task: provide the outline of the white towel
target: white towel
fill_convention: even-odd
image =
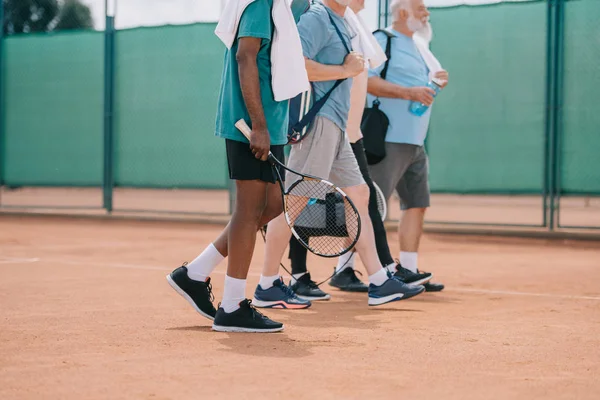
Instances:
[[[436,73],[444,69],[441,64],[431,51],[429,46],[432,38],[432,30],[431,26],[428,21],[426,25],[422,30],[417,31],[413,36],[413,39],[418,49],[430,72],[430,79],[432,79]]]
[[[363,55],[364,57],[370,64],[366,67],[376,68],[382,64],[387,60],[385,53],[381,48],[376,39],[371,32],[368,26],[361,16],[355,13],[347,6],[344,17],[346,21],[356,33],[356,34],[352,41],[352,46],[353,50]]]
[[[271,45],[272,86],[275,100],[282,101],[290,99],[305,91],[309,90],[310,86],[306,70],[302,47],[295,20],[290,5],[292,0],[273,0],[272,16],[275,27]],[[216,34],[222,41],[229,50],[235,41],[240,19],[247,6],[257,0],[228,0],[215,31]]]

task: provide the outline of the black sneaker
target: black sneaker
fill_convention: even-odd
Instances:
[[[211,320],[215,320],[216,310],[213,304],[214,298],[212,291],[211,281],[208,277],[206,282],[196,281],[189,278],[187,273],[188,269],[185,265],[176,269],[165,277],[172,288],[191,304],[194,309],[203,316]]]
[[[284,328],[283,324],[273,321],[261,313],[252,306],[250,300],[246,299],[239,303],[240,308],[232,313],[226,313],[223,308],[219,308],[215,317],[212,329],[221,332],[263,332],[265,333],[282,331]]]
[[[356,275],[356,271],[352,268],[348,267],[333,276],[330,281],[329,285],[337,288],[343,291],[354,292],[368,292],[368,286],[363,283]],[[334,269],[335,272],[335,266]]]
[[[415,273],[403,267],[398,263],[397,263],[396,267],[396,271],[393,275],[398,278],[407,284],[418,285],[422,285],[428,282],[432,279],[433,275],[432,273],[421,272]]]
[[[295,284],[290,284],[291,289],[293,290],[300,299],[312,301],[318,301],[329,300],[331,296],[325,292],[320,289],[316,282],[312,281],[311,278],[310,273],[307,272],[298,279]]]
[[[435,283],[429,282],[423,285],[425,288],[427,292],[439,292],[443,290],[444,290],[445,286],[444,285],[440,283]]]

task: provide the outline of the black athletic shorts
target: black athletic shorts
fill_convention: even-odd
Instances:
[[[265,182],[276,183],[276,178],[269,160],[264,162],[256,158],[252,152],[248,143],[226,139],[226,149],[230,179],[235,180],[260,180]],[[272,145],[271,150],[272,154],[281,162],[285,162],[284,145]],[[283,180],[285,175],[283,168],[277,166]]]

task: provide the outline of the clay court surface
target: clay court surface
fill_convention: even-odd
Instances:
[[[276,334],[224,334],[212,332],[208,321],[199,316],[166,284],[165,275],[183,261],[195,257],[222,228],[190,223],[68,219],[0,216],[0,399],[412,399],[598,399],[600,395],[600,243],[426,234],[422,245],[421,266],[435,272],[435,280],[446,283],[448,290],[377,308],[368,308],[365,294],[344,294],[331,289],[333,299],[302,311],[267,311],[268,315],[287,324],[285,332]],[[263,246],[259,240],[249,276],[249,297],[259,277]],[[310,258],[310,265],[316,278],[324,278],[332,271],[333,261]],[[222,296],[224,265],[213,276],[217,302]],[[390,235],[394,255],[398,250],[394,234]]]

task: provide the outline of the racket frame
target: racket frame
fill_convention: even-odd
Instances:
[[[360,238],[361,230],[361,218],[356,207],[350,198],[344,191],[328,181],[314,176],[300,173],[289,168],[279,160],[269,151],[268,156],[268,160],[271,164],[272,168],[275,172],[276,177],[281,190],[284,217],[289,228],[300,244],[312,253],[323,258],[335,258],[347,253],[353,249]],[[352,244],[340,252],[333,254],[323,254],[309,247],[300,237],[293,226],[289,216],[286,196],[290,193],[293,188],[303,181],[314,181],[323,182],[330,186],[336,191],[342,195],[355,212],[357,217],[357,232],[353,240]],[[302,178],[291,184],[287,191],[285,190],[284,181],[280,174],[279,169],[275,166],[279,166],[288,171]],[[235,124],[236,128],[249,140],[252,133],[251,129],[247,124],[244,119],[240,119]]]

